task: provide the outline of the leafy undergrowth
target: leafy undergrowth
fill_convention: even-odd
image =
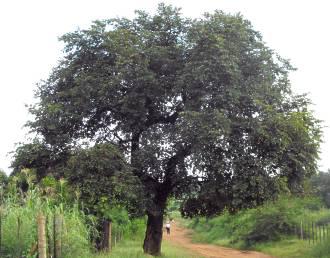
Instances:
[[[328,240],[322,243],[316,244],[318,245],[313,246],[312,250],[309,253],[309,257],[318,258],[330,258],[330,239],[328,239]]]
[[[270,202],[260,207],[241,211],[233,215],[226,212],[219,216],[211,218],[196,218],[192,220],[186,220],[184,224],[194,230],[193,239],[196,242],[203,242],[243,249],[253,249],[270,254],[276,257],[291,258],[309,258],[330,257],[330,245],[309,245],[307,241],[298,240],[294,235],[295,229],[302,222],[315,222],[318,224],[327,223],[330,219],[330,210],[323,207],[322,203],[318,198],[312,197],[305,198],[281,197],[277,202]]]

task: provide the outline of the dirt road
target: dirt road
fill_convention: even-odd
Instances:
[[[189,235],[190,231],[181,227],[174,222],[171,226],[171,233],[168,237],[164,231],[164,240],[167,241],[173,245],[187,249],[196,254],[196,255],[200,255],[206,258],[274,258],[274,257],[260,253],[252,251],[242,251],[229,248],[206,244],[192,243],[191,238]]]

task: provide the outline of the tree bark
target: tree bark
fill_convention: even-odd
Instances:
[[[163,229],[163,218],[165,205],[163,206],[158,208],[147,212],[147,216],[148,216],[146,232],[144,242],[143,248],[145,253],[155,256],[160,256],[161,254],[161,248]]]

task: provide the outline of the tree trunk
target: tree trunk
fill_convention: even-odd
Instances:
[[[107,221],[106,219],[103,224],[103,232],[101,244],[101,249],[106,252],[110,252],[111,251],[111,247],[112,227],[111,221]]]
[[[163,234],[163,219],[164,209],[159,209],[158,211],[148,212],[147,214],[148,216],[146,232],[144,242],[143,248],[145,253],[155,256],[160,256],[161,254],[162,232]]]

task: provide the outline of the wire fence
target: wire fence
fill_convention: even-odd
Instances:
[[[9,257],[27,257],[50,258],[59,258],[63,257],[62,247],[65,240],[62,235],[70,225],[66,225],[64,216],[60,213],[56,213],[49,217],[40,212],[35,219],[36,220],[30,222],[36,230],[36,237],[27,253],[23,248],[24,236],[27,232],[21,229],[24,227],[24,223],[21,217],[17,216],[15,225],[9,233],[15,236],[17,244],[14,256]],[[123,238],[123,231],[114,228],[111,221],[106,220],[103,222],[99,250],[106,253],[111,251]],[[0,212],[0,257],[6,254],[3,253],[5,246],[2,240],[4,235],[3,228],[3,223],[5,218]]]
[[[328,223],[321,223],[323,224],[312,222],[307,222],[301,221],[299,226],[296,226],[294,230],[295,235],[299,238],[298,239],[304,240],[308,241],[309,244],[314,244],[327,241],[329,240],[330,228],[330,224]]]

